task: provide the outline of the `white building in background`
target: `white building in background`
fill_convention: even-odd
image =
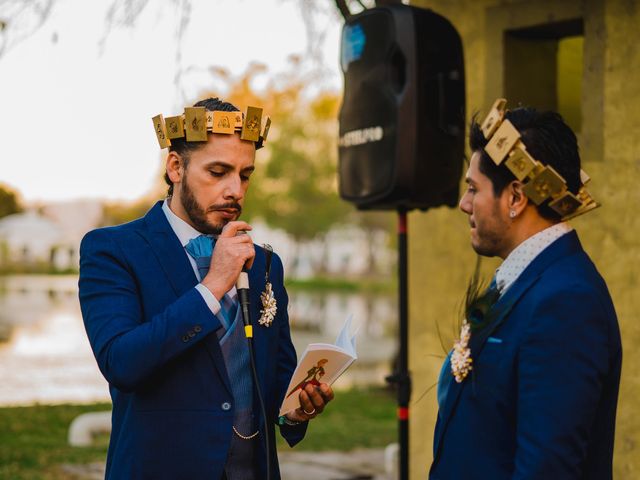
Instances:
[[[285,267],[285,275],[290,278],[306,279],[324,275],[349,278],[371,275],[393,275],[396,253],[389,249],[387,234],[383,232],[369,233],[355,226],[335,226],[321,239],[298,243],[284,231],[272,229],[264,223],[257,220],[251,222],[253,229],[250,234],[256,244],[269,243],[282,259]],[[77,269],[80,240],[86,233],[100,224],[104,209],[99,201],[69,201],[48,204],[38,209],[8,216],[0,219],[0,264],[49,265],[58,270]]]
[[[14,264],[18,263],[28,265],[38,263],[46,263],[53,262],[57,249],[63,247],[64,241],[64,231],[51,220],[34,211],[13,214],[0,219],[0,241],[1,260],[3,264]]]
[[[282,259],[287,277],[301,279],[307,279],[318,275],[341,276],[351,278],[374,274],[383,275],[392,275],[397,253],[389,248],[387,233],[380,231],[370,234],[356,226],[336,226],[329,231],[322,240],[315,240],[298,243],[284,231],[272,229],[260,221],[251,221],[253,229],[250,233],[256,244],[269,243]]]
[[[77,201],[51,204],[38,210],[32,209],[24,213],[13,214],[0,219],[0,264],[49,265],[57,270],[76,269],[78,265],[78,253],[80,241],[83,235],[98,224],[102,215],[102,207],[98,201]]]

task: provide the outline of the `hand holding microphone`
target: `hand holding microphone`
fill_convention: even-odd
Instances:
[[[251,226],[247,223],[242,221],[234,221],[228,223],[223,229],[216,242],[211,261],[209,272],[201,283],[210,290],[215,297],[219,299],[235,285],[243,269],[250,269],[254,261],[255,251],[252,239],[247,235],[241,234],[251,230]]]

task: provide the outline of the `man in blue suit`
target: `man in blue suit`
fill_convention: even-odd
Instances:
[[[108,381],[113,402],[112,429],[106,469],[107,479],[245,480],[266,478],[268,454],[272,479],[279,478],[274,432],[276,423],[290,446],[302,440],[309,420],[320,414],[334,394],[329,386],[309,387],[299,395],[301,407],[279,418],[278,411],[297,361],[290,337],[282,264],[278,256],[253,244],[249,236],[238,234],[252,229],[248,224],[238,220],[254,166],[255,149],[261,146],[267,131],[259,136],[260,119],[253,114],[244,119],[234,106],[216,99],[206,99],[185,110],[185,117],[153,118],[161,147],[169,146],[165,177],[169,185],[169,198],[156,204],[144,217],[127,224],[92,231],[82,240],[79,287],[83,321],[100,370]],[[250,356],[234,285],[243,268],[249,268],[250,306],[253,320],[253,349],[259,387],[265,401],[266,419],[261,413],[258,393],[252,380]],[[209,114],[214,111],[221,130],[214,129]],[[271,449],[266,452],[265,437],[269,437]]]
[[[574,230],[564,220],[597,207],[584,187],[589,178],[581,170],[576,137],[558,114],[526,108],[505,111],[506,100],[498,100],[482,125],[472,121],[470,139],[472,155],[466,177],[467,189],[460,201],[460,209],[468,215],[472,247],[480,255],[504,259],[489,289],[471,303],[458,340],[443,367],[438,385],[439,410],[434,440],[434,458],[429,477],[433,480],[512,479],[532,480],[611,479],[615,418],[621,368],[621,341],[616,315],[605,283],[583,249]]]

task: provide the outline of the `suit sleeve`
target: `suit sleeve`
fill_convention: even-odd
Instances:
[[[113,235],[105,230],[97,230],[85,235],[80,248],[80,263],[79,296],[84,323],[98,366],[109,383],[124,392],[134,391],[168,361],[190,348],[209,333],[219,328],[220,323],[211,312],[200,294],[195,288],[191,289],[149,320],[145,320],[136,278],[126,260],[125,256]]]
[[[578,288],[565,289],[550,294],[533,307],[531,322],[518,355],[517,416],[517,444],[514,479],[520,480],[561,478],[566,480],[583,478],[583,467],[589,440],[608,365],[608,341],[605,310],[599,302],[599,293],[582,285]]]
[[[274,419],[277,419],[278,409],[286,394],[286,390],[290,381],[297,364],[297,358],[294,346],[291,340],[288,313],[288,296],[284,286],[284,276],[282,263],[279,257],[274,254],[272,259],[274,264],[272,270],[275,280],[274,285],[280,286],[275,293],[277,300],[277,309],[279,332],[278,366],[277,375],[277,384],[278,402],[275,410]],[[280,432],[290,446],[294,446],[304,438],[308,424],[308,422],[304,422],[298,425],[292,426],[284,424],[280,426]]]

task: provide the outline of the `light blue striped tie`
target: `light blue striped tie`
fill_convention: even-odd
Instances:
[[[212,255],[216,240],[205,235],[202,235],[190,240],[185,247],[186,252],[195,260],[201,281],[206,276],[209,270]],[[237,302],[233,301],[226,293],[220,301],[224,330],[228,330],[235,318],[237,310]]]
[[[234,301],[228,294],[225,294],[220,302],[222,315],[226,323],[224,326],[227,331],[235,319],[236,314],[238,306],[238,302]]]

